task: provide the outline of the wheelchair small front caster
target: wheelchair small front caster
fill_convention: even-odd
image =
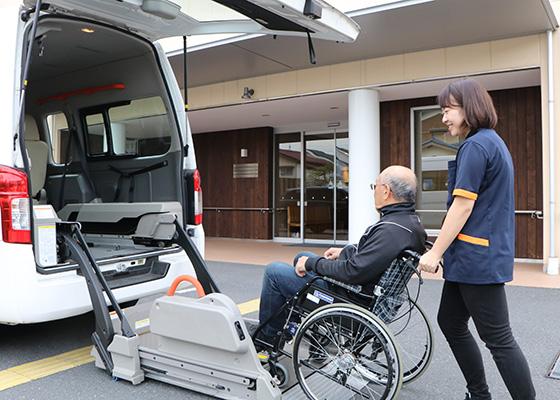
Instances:
[[[278,386],[279,388],[283,388],[288,384],[289,378],[289,374],[287,369],[282,364],[278,363],[276,363],[274,367],[275,372],[275,376],[273,376],[273,378]]]

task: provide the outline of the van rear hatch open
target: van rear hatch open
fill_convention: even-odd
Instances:
[[[53,12],[101,21],[136,33],[152,41],[168,37],[177,36],[228,33],[274,34],[278,35],[305,36],[309,32],[313,38],[344,42],[353,42],[357,37],[360,28],[356,23],[340,11],[321,0],[199,0],[193,1],[183,0],[51,0],[49,10]],[[220,8],[227,7],[230,15],[234,12],[234,19],[222,20],[195,19],[189,12],[205,8],[221,15]],[[35,2],[31,0],[25,0],[26,5],[33,7]]]
[[[174,245],[143,242],[133,237],[141,216],[160,211],[149,208],[174,202],[177,211],[165,211],[181,217],[182,154],[171,105],[165,94],[166,83],[158,73],[160,68],[153,47],[138,35],[152,42],[166,37],[215,33],[241,33],[295,35],[341,41],[354,41],[360,29],[353,21],[323,1],[317,0],[199,0],[195,1],[140,0],[51,0],[46,16],[39,22],[38,36],[40,45],[31,52],[33,56],[29,78],[32,83],[26,101],[26,112],[42,116],[53,112],[69,117],[65,127],[55,136],[66,143],[59,151],[57,163],[50,160],[44,186],[49,204],[53,205],[62,221],[80,221],[95,258],[107,273],[134,276],[129,272],[137,270],[145,274],[144,262],[157,261],[159,256],[181,251]],[[199,17],[193,7],[228,10],[233,19],[217,21]],[[157,152],[150,143],[151,154],[141,151],[148,139],[141,135],[160,131],[170,132],[165,138],[156,138],[166,147]],[[130,108],[149,108],[155,97],[161,104],[156,115],[142,116],[142,125],[132,118]],[[88,89],[108,86],[120,89],[91,94],[66,97],[59,94],[85,93]],[[69,267],[63,256],[59,264],[39,269],[41,273],[53,273]],[[77,32],[85,32],[84,22],[97,32],[86,39]],[[163,127],[148,124],[156,117],[168,123]],[[167,273],[158,264],[151,280]],[[153,161],[166,167],[146,170]],[[117,139],[121,140],[123,149],[116,150]],[[26,5],[34,7],[35,1],[25,0]],[[78,153],[80,162],[72,159]],[[137,171],[147,172],[135,177]],[[125,110],[127,117],[119,117]]]

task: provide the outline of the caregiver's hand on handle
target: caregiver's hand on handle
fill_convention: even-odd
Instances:
[[[419,271],[423,271],[431,273],[435,273],[437,272],[442,259],[442,256],[432,249],[427,252],[423,255],[421,257],[419,261],[418,267]]]

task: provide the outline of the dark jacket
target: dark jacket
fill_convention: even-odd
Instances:
[[[379,221],[368,228],[360,240],[357,246],[353,245],[346,246],[337,260],[329,260],[323,257],[311,257],[305,262],[306,270],[315,272],[321,275],[328,276],[346,283],[363,285],[367,289],[371,289],[377,282],[383,273],[400,253],[408,249],[413,250],[422,254],[427,236],[425,231],[416,213],[412,203],[400,203],[387,206],[380,210],[381,217]]]

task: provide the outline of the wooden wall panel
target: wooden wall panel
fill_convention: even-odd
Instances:
[[[515,175],[516,210],[543,210],[542,142],[541,111],[541,95],[539,87],[521,88],[491,92],[499,118],[497,130],[507,143],[514,162]],[[543,221],[525,214],[516,216],[516,256],[523,258],[543,258]]]
[[[499,120],[497,131],[505,141],[512,155],[515,171],[515,192],[516,210],[542,210],[543,185],[542,178],[542,137],[540,87],[521,88],[495,91],[490,93],[495,104]],[[394,164],[410,166],[410,108],[436,104],[436,97],[428,97],[386,102],[381,103],[381,168]],[[542,220],[535,219],[528,215],[516,215],[516,258],[542,258],[543,236],[543,227]]]
[[[255,128],[250,129],[197,134],[193,136],[196,152],[198,168],[201,174],[203,188],[204,222],[205,231],[207,236],[261,239],[272,239],[272,216],[267,210],[272,208],[272,157],[273,151],[272,128]],[[233,178],[233,164],[242,164],[244,163],[258,163],[258,178]],[[241,159],[240,148],[248,149],[248,157]],[[264,211],[250,210],[255,208],[264,209]]]

